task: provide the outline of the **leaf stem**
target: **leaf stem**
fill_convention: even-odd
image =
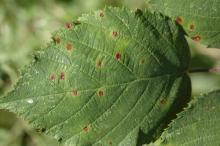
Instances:
[[[216,67],[212,68],[201,68],[193,69],[189,70],[189,73],[200,73],[204,72],[209,73],[220,73],[220,67]]]

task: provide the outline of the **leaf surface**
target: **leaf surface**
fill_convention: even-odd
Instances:
[[[150,6],[152,10],[156,10],[161,12],[171,17],[178,23],[183,26],[184,30],[186,31],[190,38],[197,42],[201,42],[203,44],[208,46],[209,47],[215,47],[220,48],[220,1],[218,0],[148,0]]]
[[[73,146],[108,145],[129,145],[134,146],[138,143],[140,131],[148,136],[152,131],[159,128],[174,103],[181,98],[189,97],[191,93],[191,84],[187,74],[190,58],[189,49],[185,39],[183,30],[166,17],[159,14],[143,13],[139,10],[135,13],[126,9],[112,8],[106,8],[105,10],[83,15],[75,25],[68,24],[66,28],[55,33],[53,38],[54,42],[49,43],[48,47],[35,57],[36,61],[28,68],[24,72],[22,77],[13,91],[6,98],[0,100],[0,108],[5,108],[18,114],[29,122],[35,128],[46,129],[45,133],[53,136],[62,143]]]

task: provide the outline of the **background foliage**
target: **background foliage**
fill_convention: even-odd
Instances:
[[[102,9],[105,5],[120,6],[128,7],[132,9],[149,7],[145,4],[145,0],[73,0],[0,0],[0,96],[6,94],[13,86],[19,78],[20,69],[31,62],[34,53],[42,48],[50,41],[51,37],[50,33],[65,25],[65,23],[74,19],[75,19],[83,13],[98,9]],[[216,66],[220,66],[220,50],[207,48],[205,46],[201,46],[189,40],[192,55],[191,68],[197,68],[204,67],[210,68]],[[10,138],[12,133],[17,133],[21,146],[25,139],[30,139],[36,135],[31,133],[26,126],[21,126],[24,128],[16,128],[20,125],[26,125],[21,121],[20,121],[12,114],[4,111],[0,111],[0,135],[7,135],[5,139]],[[193,93],[195,95],[212,90],[217,89],[220,85],[220,76],[216,74],[198,73],[191,75],[192,79]],[[38,145],[35,141],[32,145]],[[7,134],[1,134],[3,133],[9,133]],[[24,135],[30,135],[28,137]]]

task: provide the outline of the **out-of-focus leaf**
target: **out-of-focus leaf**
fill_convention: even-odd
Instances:
[[[38,134],[35,132],[28,131],[24,128],[23,127],[21,123],[17,124],[11,130],[7,130],[7,129],[0,128],[0,146],[60,146],[57,142],[48,137],[43,136]]]
[[[178,23],[182,25],[187,33],[194,41],[203,43],[204,44],[210,47],[216,47],[220,48],[220,1],[218,0],[147,0],[149,5],[150,5],[151,9],[160,11],[161,12],[171,17]]]
[[[161,137],[161,138],[157,140],[154,144],[150,144],[149,146],[205,146],[219,146],[220,144],[220,124],[219,120],[220,116],[220,90],[218,90],[205,95],[200,95],[202,96],[197,97],[192,101],[190,103],[188,107],[182,113],[178,114],[178,118],[174,120],[164,132]]]

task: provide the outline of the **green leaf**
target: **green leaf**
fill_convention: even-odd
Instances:
[[[159,14],[143,13],[139,10],[135,13],[126,9],[112,8],[106,8],[105,10],[83,15],[75,25],[68,24],[67,27],[62,29],[54,34],[53,41],[35,59],[37,60],[31,66],[24,71],[23,76],[18,83],[13,92],[3,99],[0,99],[0,108],[5,108],[16,113],[28,121],[34,127],[40,129],[46,129],[45,133],[53,136],[61,142],[71,146],[76,145],[84,146],[91,145],[129,145],[134,146],[139,140],[139,133],[141,132],[146,135],[152,135],[152,131],[158,128],[166,119],[167,114],[176,101],[189,97],[191,93],[191,85],[190,80],[187,74],[190,58],[189,49],[185,39],[183,30],[166,17]]]
[[[151,9],[160,11],[161,12],[171,17],[178,23],[182,25],[189,36],[191,38],[196,42],[200,42],[205,45],[209,47],[216,47],[220,48],[220,1],[218,0],[148,0],[150,5]]]
[[[178,146],[182,145],[187,146],[219,146],[220,144],[220,126],[219,122],[220,112],[220,90],[218,90],[205,95],[200,95],[202,96],[197,97],[192,101],[190,102],[189,106],[185,110],[185,111],[179,114],[178,113],[178,118],[173,121],[165,131],[162,135],[160,139],[155,142],[155,144],[150,144],[153,146]]]

